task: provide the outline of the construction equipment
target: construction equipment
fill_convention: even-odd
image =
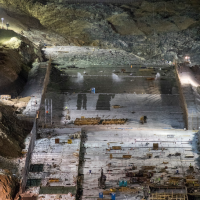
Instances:
[[[124,187],[120,187],[119,191],[125,193],[134,193],[138,192],[138,190],[134,188]]]
[[[130,181],[131,184],[138,183],[150,182],[149,178],[145,177],[132,177],[131,176]]]
[[[154,154],[150,153],[148,153],[146,154],[147,158],[150,158],[148,159],[152,158],[152,155]]]
[[[50,179],[49,178],[49,182],[59,182],[61,180],[57,179],[52,179],[54,178]]]
[[[152,77],[153,78],[146,78],[146,80],[152,81],[156,79]]]
[[[119,105],[114,105],[111,107],[116,109],[117,108],[121,108],[121,106]]]
[[[128,159],[132,158],[131,157],[131,155],[123,155],[123,158]]]
[[[103,195],[110,195],[111,191],[107,190],[105,190],[104,192],[103,190]]]
[[[122,150],[121,146],[112,146],[112,150]]]
[[[73,123],[76,125],[99,125],[100,123],[101,118],[97,117],[98,118],[88,118],[82,117],[80,118],[76,118],[75,122]]]
[[[193,183],[191,184],[198,183],[198,179],[186,179],[186,183],[189,184],[190,184]]]
[[[21,153],[24,154],[25,154],[29,151],[27,149],[23,149]]]
[[[159,143],[153,143],[153,150],[158,150],[158,146],[159,148],[158,144]]]
[[[98,177],[98,187],[101,189],[105,189],[106,187],[105,183],[106,181],[106,177],[103,173],[103,169],[101,167],[101,175],[99,179]]]
[[[55,144],[59,144],[59,138],[55,138]]]
[[[125,124],[127,120],[128,119],[107,119],[103,120],[102,124],[105,125],[119,124]]]
[[[170,177],[169,182],[169,184],[173,185],[177,185],[181,179],[180,177]]]
[[[155,166],[142,166],[142,170],[146,171],[150,170],[154,170],[155,168]]]
[[[71,140],[72,139],[79,139],[81,136],[81,132],[79,131],[75,133],[74,134],[69,136]]]
[[[145,122],[146,124],[147,116],[142,116],[140,119],[140,123],[144,124]]]
[[[69,138],[67,143],[69,144],[72,144],[72,140],[70,139]]]

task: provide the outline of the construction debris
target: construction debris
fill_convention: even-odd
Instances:
[[[105,125],[119,124],[121,124],[121,125],[126,123],[127,119],[106,119],[102,121],[102,124]]]
[[[76,119],[74,123],[76,125],[99,125],[100,124],[100,120],[101,120],[99,117],[95,118],[88,118],[83,117],[79,118],[76,118]]]

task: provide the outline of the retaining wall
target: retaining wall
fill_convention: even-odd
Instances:
[[[178,66],[176,62],[175,64],[175,68],[176,74],[175,72],[176,76],[177,82],[179,94],[181,103],[181,106],[183,110],[183,115],[185,123],[185,128],[188,129],[188,111],[186,101],[184,97],[183,90],[182,88],[180,79],[178,71]]]
[[[29,145],[28,152],[26,153],[26,157],[24,169],[22,173],[22,177],[21,190],[20,192],[24,193],[26,188],[27,178],[28,180],[28,175],[30,167],[30,163],[32,152],[34,148],[37,135],[37,118],[38,116],[36,114],[36,118],[34,120],[33,129],[32,127],[31,133],[31,137]],[[47,88],[47,86],[49,82],[49,78],[51,70],[51,58],[47,66],[45,78],[43,84],[43,88],[41,96],[41,100],[39,108],[40,109],[42,101],[43,101],[45,97],[45,93]]]

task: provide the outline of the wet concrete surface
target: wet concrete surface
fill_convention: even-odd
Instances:
[[[96,66],[94,67],[89,67],[85,69],[73,68],[64,68],[58,67],[61,71],[61,76],[66,77],[67,75],[67,80],[63,82],[61,86],[63,91],[69,92],[84,93],[91,93],[90,89],[94,87],[97,93],[134,93],[145,94],[143,93],[150,94],[170,94],[174,93],[174,90],[177,90],[177,86],[176,81],[172,67],[169,67],[165,70],[160,70],[160,68],[152,68],[146,69],[139,67],[133,68],[126,66],[117,67],[113,66],[101,67]],[[156,74],[160,74],[160,79],[156,79]],[[120,72],[125,69],[125,72]]]
[[[53,123],[61,125],[70,125],[76,118],[80,118],[82,116],[91,118],[94,117],[99,117],[102,119],[119,119],[124,118],[128,119],[126,125],[135,127],[162,128],[172,129],[173,128],[183,129],[184,127],[183,112],[181,106],[173,67],[169,67],[165,76],[162,76],[161,68],[154,68],[146,69],[138,67],[134,68],[124,66],[126,71],[130,70],[137,75],[131,76],[121,72],[114,74],[113,70],[121,71],[122,67],[109,66],[106,68],[98,67],[84,69],[72,68],[61,71],[59,76],[55,77],[55,73],[52,73],[52,75],[46,96],[47,99],[52,99],[53,105]],[[143,125],[139,123],[139,118],[144,115],[148,117],[147,123],[143,124]],[[161,75],[160,79],[154,80],[155,76],[159,71]],[[89,90],[95,86],[96,93],[94,94]],[[70,115],[70,121],[66,119],[66,115]],[[121,108],[113,108],[114,105],[119,105]],[[41,118],[45,118],[41,111]],[[146,79],[150,77],[150,81]],[[143,74],[143,76],[138,76]]]
[[[86,94],[78,94],[77,103],[77,110],[81,110],[82,107],[84,109],[87,110],[87,105],[86,107],[87,103],[87,98]]]
[[[98,99],[96,106],[96,110],[110,110],[111,105],[110,104],[111,99],[114,98],[115,95],[113,94],[114,95],[110,94],[99,94]]]

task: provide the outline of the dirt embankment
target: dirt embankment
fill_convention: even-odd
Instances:
[[[7,175],[0,175],[0,200],[13,200],[16,194],[16,189],[18,188],[18,184],[11,176]]]

